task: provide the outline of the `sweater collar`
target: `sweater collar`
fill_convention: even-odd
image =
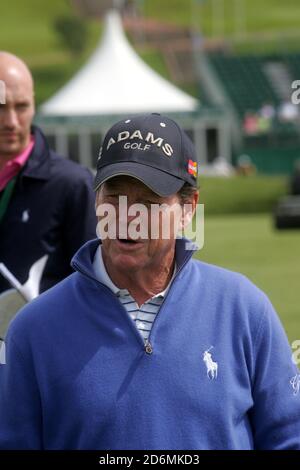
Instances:
[[[127,289],[121,289],[114,284],[107,271],[103,260],[102,251],[102,246],[103,245],[99,244],[95,253],[93,263],[93,267],[95,275],[99,282],[105,285],[116,295],[121,297],[129,293]],[[165,297],[174,278],[176,273],[176,262],[174,269],[171,279],[168,284],[166,288],[162,291],[154,295],[153,295],[152,299],[159,297]]]
[[[71,265],[75,270],[88,277],[99,282],[95,273],[93,263],[97,248],[101,242],[99,239],[94,239],[84,244],[77,252],[74,256],[71,262]],[[193,254],[197,249],[196,245],[192,244],[192,246],[190,241],[184,238],[176,240],[175,258],[176,264],[176,273],[174,277],[175,279],[183,268],[191,258]]]

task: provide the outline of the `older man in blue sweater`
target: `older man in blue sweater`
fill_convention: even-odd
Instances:
[[[242,275],[192,259],[193,252],[185,239],[176,237],[178,231],[187,225],[199,199],[196,185],[197,165],[193,144],[173,120],[154,114],[124,119],[112,127],[105,136],[99,158],[95,185],[97,193],[98,232],[101,238],[85,244],[73,258],[74,274],[43,294],[22,310],[10,326],[6,340],[6,358],[0,369],[0,449],[300,449],[300,409],[299,372],[292,360],[288,340],[268,298]],[[151,216],[153,207],[164,204],[157,220]],[[168,236],[163,236],[163,217],[167,214]]]

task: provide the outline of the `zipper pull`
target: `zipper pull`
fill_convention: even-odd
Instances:
[[[151,355],[153,353],[153,349],[151,343],[147,340],[145,344],[145,352],[149,355]]]

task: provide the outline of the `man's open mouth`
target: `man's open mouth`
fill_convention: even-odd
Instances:
[[[141,241],[140,239],[134,240],[132,239],[118,238],[118,241],[125,244],[132,245],[137,244],[135,243],[140,243]]]

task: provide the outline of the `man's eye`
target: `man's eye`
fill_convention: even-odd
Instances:
[[[20,104],[16,106],[17,110],[22,111],[27,109],[28,108],[28,104],[24,103],[23,103],[21,104]]]

